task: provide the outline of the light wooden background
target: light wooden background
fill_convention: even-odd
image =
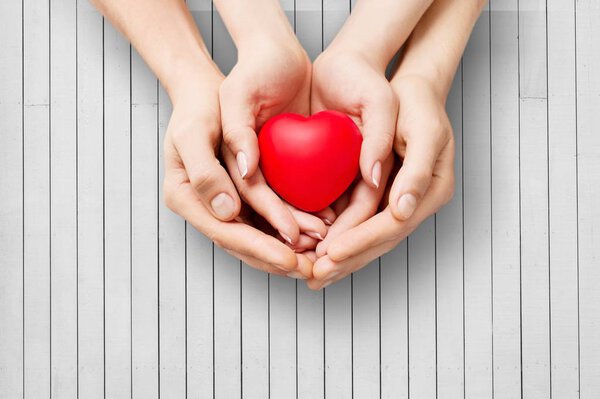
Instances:
[[[302,283],[257,272],[222,252],[170,211],[161,202],[162,140],[171,110],[167,96],[134,50],[85,0],[1,0],[0,5],[0,398],[352,398],[600,398],[600,115],[600,3],[596,0],[493,0],[479,19],[447,103],[457,138],[456,193],[453,201],[392,252],[359,272],[322,292],[311,292]],[[301,41],[313,58],[330,42],[352,8],[348,0],[282,0],[283,5]],[[209,0],[187,1],[216,60],[226,73],[235,64],[235,49]]]

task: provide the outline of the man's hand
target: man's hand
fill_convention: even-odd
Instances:
[[[325,254],[318,250],[322,257],[318,259],[313,268],[313,279],[308,281],[309,288],[319,289],[332,283],[361,268],[375,258],[389,251],[416,229],[421,222],[434,213],[451,199],[454,187],[454,142],[451,126],[444,107],[444,99],[439,98],[432,84],[422,77],[414,76],[398,76],[391,82],[401,104],[397,122],[394,143],[394,151],[402,160],[402,165],[393,182],[389,196],[389,203],[382,212],[356,226],[338,235],[330,241]],[[342,214],[330,229],[335,233],[336,223],[341,221],[350,207]]]

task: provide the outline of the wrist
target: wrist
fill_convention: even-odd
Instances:
[[[218,94],[218,88],[224,77],[218,68],[208,56],[209,55],[198,54],[171,60],[168,76],[161,80],[162,83],[174,107],[182,98],[187,98],[191,90],[197,92],[213,88]]]
[[[401,61],[400,66],[396,72],[395,72],[391,82],[394,87],[397,83],[407,79],[419,79],[426,82],[433,90],[439,100],[443,103],[445,103],[447,97],[452,83],[453,77],[442,68],[432,63],[412,64],[403,64],[405,61]]]

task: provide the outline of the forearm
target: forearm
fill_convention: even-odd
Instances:
[[[486,1],[482,0],[436,0],[418,23],[406,44],[395,78],[410,75],[417,75],[427,79],[433,83],[440,97],[446,99],[455,73],[474,25]]]
[[[194,78],[201,79],[205,76],[214,76],[219,74],[218,68],[214,65],[188,9],[182,0],[167,0],[155,1],[133,0],[91,0],[95,5],[117,29],[127,37],[159,79],[173,100],[177,93],[193,83]]]
[[[263,42],[275,40],[284,43],[291,43],[297,44],[293,30],[289,23],[285,14],[281,8],[278,0],[214,0],[214,3],[239,51],[242,51],[249,47],[246,43],[259,44]]]
[[[383,72],[394,55],[402,46],[419,20],[434,0],[359,0],[348,19],[330,46],[333,49],[339,48],[346,49],[360,53],[379,69]]]

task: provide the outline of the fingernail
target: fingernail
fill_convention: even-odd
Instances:
[[[307,232],[304,234],[306,234],[311,237],[322,241],[323,240],[324,240],[323,236],[320,233],[316,232]]]
[[[376,161],[372,169],[372,181],[374,185],[375,185],[377,189],[379,186],[380,181],[381,177],[381,170],[382,166],[380,161]]]
[[[327,281],[332,280],[337,277],[340,273],[341,272],[334,271],[336,272],[331,272],[327,277]]]
[[[305,276],[299,272],[295,271],[293,271],[287,274],[287,276],[291,278],[298,279],[302,279],[302,280],[306,279],[306,276]]]
[[[233,214],[234,210],[234,202],[232,198],[228,194],[224,193],[220,193],[214,197],[211,201],[211,206],[215,214],[221,219],[228,219]]]
[[[325,218],[322,219],[325,224],[331,226],[333,224],[329,219]]]
[[[236,156],[236,160],[238,165],[238,169],[242,179],[247,175],[248,171],[247,161],[247,157],[244,152],[240,151],[241,152],[238,152]]]
[[[408,219],[414,212],[416,208],[417,204],[417,200],[413,194],[409,193],[402,195],[398,202],[398,211],[400,215],[403,219]]]
[[[292,240],[290,237],[283,233],[281,231],[280,234],[284,239],[286,241],[291,245],[293,245]]]

